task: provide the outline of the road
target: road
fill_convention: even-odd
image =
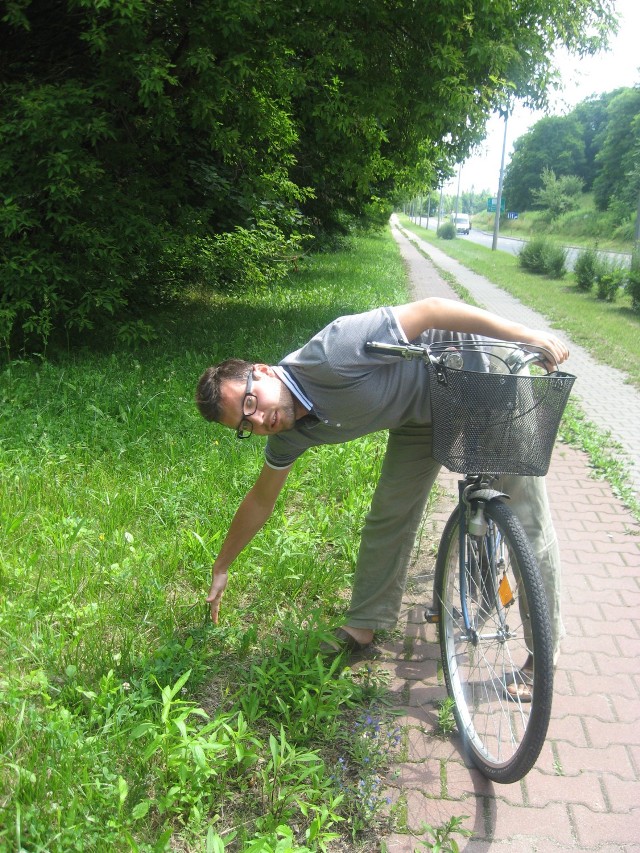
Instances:
[[[514,255],[518,254],[526,241],[517,238],[498,236],[497,249]],[[489,248],[492,248],[493,233],[472,229],[469,235],[459,235],[460,239],[469,240]],[[631,255],[625,253],[599,251],[600,256],[617,264],[629,266]],[[566,245],[567,257],[567,269],[572,270],[580,249]],[[427,217],[415,217],[411,220],[422,227],[427,227]],[[436,217],[431,217],[428,224],[429,230],[435,231],[437,227],[437,221]]]

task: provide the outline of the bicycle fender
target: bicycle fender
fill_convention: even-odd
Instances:
[[[469,502],[479,501],[488,502],[501,498],[509,499],[510,495],[490,488],[485,488],[473,491],[469,498]]]

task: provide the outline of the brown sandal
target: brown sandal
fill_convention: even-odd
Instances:
[[[506,696],[513,701],[524,703],[529,703],[532,701],[533,689],[533,671],[524,667],[511,674],[507,675],[504,682]]]
[[[354,638],[351,634],[342,628],[337,628],[332,633],[332,641],[323,641],[320,645],[319,649],[321,654],[328,656],[346,653],[352,654],[364,651],[372,643],[361,643]]]

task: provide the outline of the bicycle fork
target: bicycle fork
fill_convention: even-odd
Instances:
[[[482,481],[479,488],[477,482],[470,483],[467,479],[458,481],[460,514],[459,529],[459,584],[461,612],[454,610],[456,617],[462,616],[463,633],[459,639],[477,644],[480,639],[504,641],[510,634],[503,623],[498,633],[480,636],[469,612],[470,589],[469,582],[474,576],[479,595],[489,610],[499,601],[504,609],[513,603],[513,596],[506,575],[498,582],[499,567],[501,559],[494,535],[487,537],[488,525],[484,509],[488,502],[509,496],[491,487]],[[425,618],[428,624],[438,624],[440,619],[438,606],[425,609]],[[469,546],[468,536],[473,537],[479,544],[477,554]]]

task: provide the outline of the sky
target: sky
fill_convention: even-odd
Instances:
[[[618,34],[612,38],[610,50],[582,59],[560,54],[557,58],[557,65],[561,73],[562,89],[551,96],[552,105],[548,113],[534,112],[518,105],[508,120],[505,165],[509,163],[514,141],[545,115],[563,115],[589,96],[602,94],[623,86],[629,87],[640,84],[640,0],[616,0],[615,8],[620,20]],[[460,190],[464,191],[489,189],[491,195],[497,195],[504,134],[504,120],[494,116],[487,125],[487,136],[477,153],[462,164],[460,175]],[[445,188],[445,192],[456,193],[458,185],[458,175]]]

